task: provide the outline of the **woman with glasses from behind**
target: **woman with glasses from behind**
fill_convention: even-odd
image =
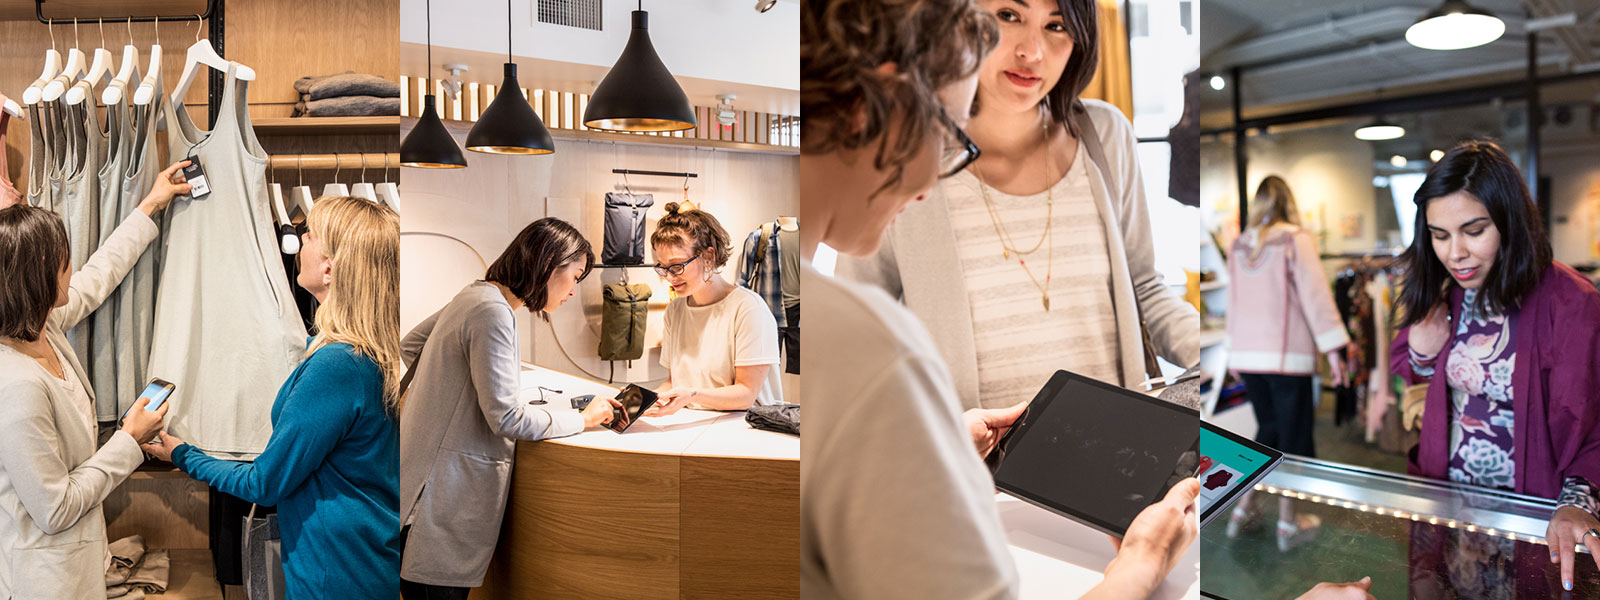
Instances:
[[[441,309],[420,323],[401,341],[403,357],[410,366],[411,385],[403,391],[400,419],[400,503],[402,559],[400,592],[406,600],[466,600],[471,588],[481,585],[498,539],[510,484],[516,440],[534,441],[569,436],[610,421],[615,399],[594,400],[582,413],[549,410],[522,400],[520,339],[515,312],[524,308],[546,321],[569,297],[594,266],[591,244],[568,222],[545,217],[524,228],[488,269],[485,279],[471,283]]]
[[[1110,103],[1079,98],[1095,74],[1098,58],[1097,0],[982,0],[974,3],[998,24],[998,46],[978,66],[978,87],[966,132],[982,151],[980,156],[950,151],[940,173],[948,176],[927,197],[927,209],[905,212],[888,232],[879,251],[864,260],[840,259],[840,275],[886,289],[929,325],[935,346],[948,363],[957,393],[965,408],[1010,406],[1030,399],[1057,369],[1065,369],[1131,388],[1152,376],[1143,336],[1147,330],[1154,353],[1181,367],[1198,363],[1198,312],[1167,289],[1156,268],[1147,205],[1135,150],[1136,142],[1130,121]],[[967,140],[954,138],[948,147],[959,149]]]
[[[778,370],[779,342],[777,324],[771,310],[756,292],[734,285],[719,275],[733,253],[729,235],[714,216],[699,209],[681,210],[677,203],[668,203],[650,242],[657,261],[656,272],[666,280],[678,297],[668,305],[664,320],[661,363],[670,371],[657,405],[646,414],[653,416],[666,416],[686,407],[713,410],[745,410],[754,405],[780,404],[783,398]]]

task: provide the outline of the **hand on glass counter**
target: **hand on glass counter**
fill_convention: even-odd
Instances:
[[[1009,407],[994,409],[986,409],[976,408],[965,411],[962,416],[980,457],[986,457],[1027,409],[1029,401],[1024,401]]]
[[[1337,583],[1325,582],[1319,584],[1299,597],[1297,600],[1376,600],[1370,593],[1371,577],[1365,577],[1358,581],[1347,583]]]
[[[1588,512],[1575,506],[1560,506],[1555,511],[1547,528],[1546,537],[1547,544],[1551,551],[1550,559],[1552,563],[1559,563],[1563,589],[1572,592],[1573,586],[1574,561],[1578,560],[1576,546],[1581,544],[1587,547],[1591,554],[1591,558],[1600,568],[1600,521]]]

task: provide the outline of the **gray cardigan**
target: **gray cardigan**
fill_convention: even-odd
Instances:
[[[35,359],[0,344],[0,397],[6,405],[0,416],[0,526],[0,598],[106,598],[104,574],[108,566],[107,533],[101,503],[143,460],[143,453],[131,435],[118,431],[97,450],[97,427],[89,380],[63,333],[90,315],[118,285],[157,234],[156,224],[142,212],[134,210],[71,279],[67,304],[51,312],[43,333],[49,344],[67,360],[63,370],[90,394],[90,404],[76,403]]]
[[[538,440],[575,434],[585,429],[582,416],[574,412],[551,412],[520,400],[520,355],[515,314],[495,285],[481,281],[470,284],[440,310],[419,324],[401,341],[404,360],[416,370],[400,411],[400,516],[411,527],[402,558],[401,578],[414,582],[453,587],[480,587],[497,542],[509,490],[516,440]]]
[[[1136,141],[1131,124],[1118,109],[1099,100],[1083,101],[1109,164],[1088,169],[1090,186],[1099,207],[1107,237],[1122,370],[1122,385],[1133,386],[1145,379],[1138,310],[1142,308],[1157,354],[1178,365],[1187,366],[1198,363],[1198,311],[1165,288],[1160,272],[1156,271],[1147,207],[1135,150]],[[928,326],[941,355],[948,364],[964,409],[980,407],[979,380],[971,312],[945,197],[935,189],[923,204],[903,212],[888,232],[877,255],[860,259],[841,256],[836,269],[840,276],[881,287],[900,300]],[[1103,171],[1120,180],[1112,187],[1102,178]],[[1120,191],[1114,198],[1110,189]]]

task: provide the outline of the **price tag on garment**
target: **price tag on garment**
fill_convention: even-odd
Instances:
[[[191,156],[186,159],[190,164],[184,167],[182,170],[186,181],[192,185],[192,190],[188,195],[194,199],[199,199],[209,195],[209,188],[204,169],[199,160],[196,156]]]

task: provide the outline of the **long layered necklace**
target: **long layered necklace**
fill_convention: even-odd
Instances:
[[[1046,227],[1038,242],[1026,250],[1022,250],[1013,240],[988,192],[988,187],[976,169],[972,170],[979,183],[979,189],[989,215],[1001,242],[1003,259],[1009,261],[1012,255],[1016,255],[1020,265],[1031,281],[1040,292],[1043,307],[1046,312],[1050,312],[1050,301],[1049,286],[1053,272],[1053,182],[1051,178],[1053,169],[1053,161],[1050,152],[1050,135],[1047,129],[1044,143],[1047,166],[1045,174],[1047,203]],[[1042,283],[1034,274],[1026,263],[1025,257],[1041,249],[1046,247],[1047,265],[1046,275]]]

